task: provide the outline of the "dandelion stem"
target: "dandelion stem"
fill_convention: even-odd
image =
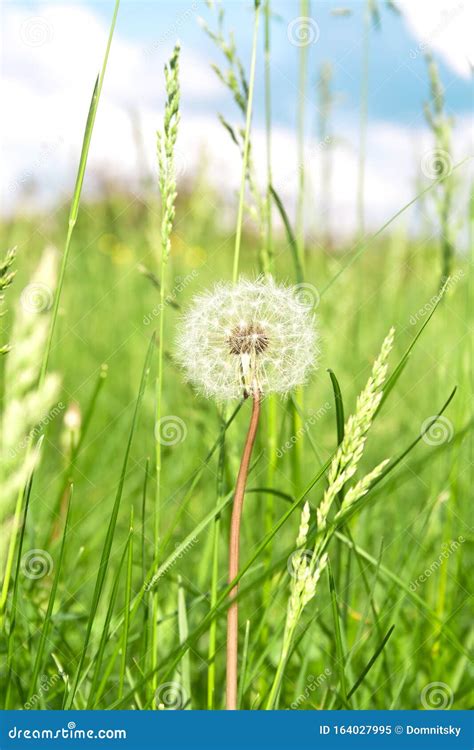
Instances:
[[[257,431],[260,412],[260,394],[254,390],[252,412],[249,427],[245,443],[235,489],[231,522],[229,553],[229,584],[238,575],[239,559],[240,526],[244,496],[250,461]],[[230,591],[231,604],[228,609],[227,622],[227,677],[226,694],[228,710],[237,710],[237,688],[238,678],[237,674],[238,652],[238,604],[235,599],[238,591],[237,585]]]

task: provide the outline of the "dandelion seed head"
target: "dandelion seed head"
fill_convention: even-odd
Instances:
[[[273,279],[261,277],[255,280],[240,279],[237,284],[219,283],[210,291],[195,297],[183,319],[177,345],[177,358],[190,382],[204,395],[221,401],[240,398],[255,390],[263,394],[274,393],[286,394],[297,386],[306,382],[309,373],[316,365],[318,350],[314,315],[310,307],[299,298],[294,288],[276,284]]]

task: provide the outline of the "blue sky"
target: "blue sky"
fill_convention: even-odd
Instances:
[[[369,112],[372,118],[407,123],[418,119],[428,94],[428,82],[424,57],[418,52],[419,40],[412,32],[402,14],[396,14],[381,3],[381,28],[370,32],[370,67]],[[341,3],[318,1],[311,4],[311,17],[315,19],[320,31],[318,41],[308,47],[308,100],[314,102],[314,91],[320,65],[329,60],[334,68],[334,90],[339,96],[335,114],[337,120],[345,121],[358,118],[362,52],[363,2],[351,0]],[[209,60],[216,60],[219,55],[196,21],[196,15],[201,15],[212,25],[216,16],[199,2],[198,13],[185,16],[190,7],[189,0],[178,2],[147,2],[124,0],[121,6],[117,29],[123,36],[145,45],[153,45],[165,35],[171,35],[161,46],[170,48],[171,36],[177,35],[182,43]],[[280,0],[272,2],[272,55],[273,115],[277,124],[292,126],[295,117],[298,48],[288,44],[287,24],[300,14],[298,1]],[[242,60],[247,63],[250,57],[253,14],[253,4],[244,0],[228,0],[223,3],[227,28],[233,30]],[[446,94],[446,105],[453,114],[465,114],[472,110],[472,83],[456,74],[438,54],[437,59]],[[261,64],[257,76],[255,106],[255,121],[263,121],[263,73]],[[108,21],[113,6],[112,2],[92,2],[84,3]],[[331,10],[343,7],[350,9],[350,15],[332,15]],[[430,25],[427,21],[427,36],[430,32]]]
[[[210,68],[210,62],[221,62],[221,54],[197,22],[200,15],[215,29],[217,17],[202,0],[156,1],[122,0],[90,154],[90,167],[86,192],[99,172],[139,189],[140,173],[130,114],[136,115],[143,135],[144,151],[150,171],[155,171],[155,135],[164,106],[163,66],[177,37],[182,43],[181,69],[182,105],[178,159],[181,177],[190,177],[202,166],[204,153],[210,179],[232,199],[240,179],[239,153],[218,121],[218,111],[234,124],[242,123],[232,99]],[[46,194],[51,203],[70,192],[74,179],[91,89],[100,66],[114,4],[113,0],[41,0],[21,2],[4,3],[3,98],[6,103],[2,139],[4,174],[1,185],[7,209],[25,208],[25,186],[34,179],[37,190],[28,199],[39,201]],[[381,10],[381,28],[370,30],[366,189],[367,215],[372,226],[378,226],[412,196],[435,144],[423,116],[423,103],[428,99],[428,79],[423,49],[429,45],[435,57],[446,92],[446,108],[456,121],[452,159],[457,162],[472,151],[472,79],[468,62],[472,58],[473,3],[468,0],[397,0],[403,12],[397,15],[388,9],[384,0],[377,0]],[[350,230],[357,212],[354,203],[358,164],[363,15],[364,4],[358,0],[341,3],[314,0],[310,4],[310,22],[315,41],[306,47],[308,62],[306,97],[305,159],[317,193],[323,155],[318,143],[316,82],[323,62],[333,64],[333,91],[336,96],[332,124],[334,215],[338,215],[338,226]],[[272,0],[272,61],[273,173],[275,183],[290,209],[296,192],[298,166],[295,132],[298,91],[298,49],[289,31],[302,13],[297,0]],[[250,60],[254,4],[248,0],[224,0],[225,28],[234,32],[238,51],[246,70]],[[265,174],[263,26],[261,18],[252,137],[257,177]],[[343,5],[351,12],[342,16],[330,12]],[[36,128],[30,127],[33,112]]]

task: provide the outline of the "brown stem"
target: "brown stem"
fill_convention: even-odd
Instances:
[[[239,557],[240,524],[249,466],[257,430],[260,411],[260,395],[257,391],[252,394],[253,401],[251,418],[243,452],[235,489],[231,522],[229,553],[229,584],[238,575]],[[238,591],[238,584],[230,591],[230,597],[233,601],[228,610],[227,621],[227,668],[226,701],[227,710],[237,710],[238,654],[238,603],[235,599]]]

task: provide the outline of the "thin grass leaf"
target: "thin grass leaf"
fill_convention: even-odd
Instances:
[[[242,709],[242,703],[248,663],[249,638],[250,630],[250,620],[247,620],[245,627],[244,642],[242,654],[242,657],[239,674],[239,684],[237,705],[238,709]]]
[[[130,522],[127,561],[127,567],[125,589],[124,622],[122,633],[121,659],[120,664],[118,697],[122,698],[125,678],[127,657],[127,649],[129,633],[130,619],[130,608],[133,565],[133,505],[130,511]]]
[[[83,140],[75,186],[70,210],[67,235],[60,269],[58,282],[55,292],[50,328],[39,378],[39,384],[42,385],[46,376],[53,337],[55,329],[66,269],[73,232],[77,218],[92,135],[106,70],[120,2],[120,0],[116,0],[101,71],[96,80],[90,104]]]
[[[52,615],[60,576],[62,568],[67,538],[71,504],[73,493],[73,484],[70,485],[65,517],[62,537],[58,560],[55,567],[55,572],[42,629],[36,652],[36,656],[29,690],[29,694],[33,696],[36,691],[38,677],[42,666],[45,646],[48,637],[52,622]]]
[[[290,221],[283,204],[279,196],[274,187],[270,184],[270,193],[274,201],[284,225],[295,269],[295,274],[296,282],[299,284],[303,282],[303,271],[300,260],[296,238],[292,229]]]
[[[155,336],[153,335],[150,340],[142,374],[138,395],[134,411],[116,496],[110,519],[104,544],[89,614],[85,637],[74,681],[67,702],[68,709],[72,706],[81,675],[92,630],[108,567],[109,560],[124,486],[129,456],[142,402],[155,343]]]
[[[336,413],[337,441],[338,446],[342,441],[344,437],[344,428],[345,422],[343,401],[340,387],[335,374],[332,369],[328,368],[328,372],[330,377],[333,389]]]
[[[11,604],[9,615],[9,628],[7,640],[7,646],[6,669],[7,673],[6,682],[5,702],[4,706],[6,711],[8,709],[11,692],[13,653],[14,642],[13,637],[16,624],[17,606],[19,586],[21,559],[25,534],[26,524],[32,489],[35,470],[33,469],[26,483],[23,494],[24,500],[24,507],[20,532],[16,565]],[[41,436],[35,448],[38,459],[41,451],[43,440],[43,436]],[[36,460],[34,466],[38,463]]]
[[[392,625],[385,636],[373,655],[364,668],[354,684],[348,693],[347,698],[350,699],[354,693],[362,683],[386,645],[393,632],[395,628],[395,625]]]
[[[178,575],[178,630],[180,643],[184,643],[187,639],[189,635],[185,594],[182,583],[182,578]],[[192,707],[191,688],[191,667],[189,650],[182,657],[180,669],[181,674],[180,676],[183,695],[186,696],[186,702],[185,709],[189,711]]]
[[[104,676],[102,665],[105,649],[111,638],[110,629],[110,625],[119,589],[122,579],[122,570],[126,559],[128,555],[128,551],[131,538],[130,533],[118,564],[113,582],[104,622],[102,626],[101,635],[97,651],[91,661],[94,665],[94,671],[88,696],[87,707],[88,710],[96,708],[102,693],[101,687],[102,681],[98,687],[99,678]],[[120,641],[117,648],[117,652],[120,647]]]
[[[336,662],[339,678],[339,683],[341,692],[341,696],[344,704],[348,703],[347,685],[346,680],[345,669],[346,657],[343,645],[340,616],[334,579],[329,561],[327,566],[333,618],[337,657]]]

